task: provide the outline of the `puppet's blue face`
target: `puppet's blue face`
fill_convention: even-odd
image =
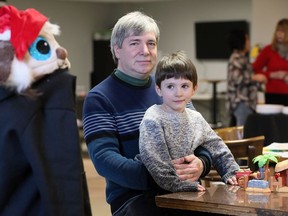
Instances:
[[[37,38],[30,47],[29,50],[30,56],[35,59],[39,61],[44,61],[50,58],[51,56],[51,49],[49,43],[44,37],[40,36],[37,37]]]
[[[59,45],[54,36],[59,34],[59,30],[58,26],[50,23],[51,22],[46,22],[39,33],[38,37],[34,41],[28,49],[27,54],[26,53],[24,61],[32,76],[34,80],[36,80],[42,77],[47,74],[53,73],[56,70],[62,68],[62,69],[66,68],[70,68],[70,63],[67,58],[67,51]]]
[[[11,54],[13,54],[13,58],[5,53],[1,56],[2,53],[0,52],[0,62],[4,61],[4,57],[8,59],[13,66],[2,69],[0,63],[0,71],[6,70],[8,75],[4,76],[5,82],[2,81],[3,85],[7,86],[10,88],[15,88],[19,93],[30,87],[33,82],[40,79],[45,75],[50,74],[59,69],[63,69],[70,68],[70,63],[67,57],[67,52],[64,48],[59,45],[54,36],[55,35],[59,35],[60,31],[58,25],[52,24],[48,21],[44,23],[44,24],[38,36],[30,46],[25,54],[23,59],[20,60],[16,57],[14,47],[10,51]],[[4,32],[10,31],[7,37],[7,35],[0,34],[0,44],[1,48],[0,51],[4,48],[5,43],[11,44],[10,38],[11,32],[9,29]]]

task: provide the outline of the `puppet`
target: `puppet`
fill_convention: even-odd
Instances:
[[[67,58],[67,51],[58,44],[53,35],[59,35],[59,26],[50,23],[47,17],[33,8],[22,11],[12,6],[2,6],[0,10],[0,118],[2,123],[0,129],[0,216],[19,215],[91,215],[89,196],[80,147],[78,130],[76,120],[75,107],[75,86],[76,78],[68,72],[70,64]]]
[[[31,87],[31,84],[45,75],[52,73],[57,69],[70,68],[70,63],[67,57],[67,51],[58,44],[54,36],[60,34],[59,26],[49,22],[47,17],[32,8],[21,12],[12,6],[3,6],[0,10],[0,74],[0,84],[10,88],[15,89],[18,93],[22,93]]]

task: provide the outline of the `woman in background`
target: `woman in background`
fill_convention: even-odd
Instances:
[[[236,126],[244,125],[246,120],[247,116],[255,112],[257,101],[257,92],[258,88],[256,80],[260,77],[253,74],[252,66],[247,55],[250,49],[250,42],[248,34],[244,31],[240,30],[235,30],[230,33],[229,39],[229,43],[232,53],[229,59],[228,65],[227,86],[227,107],[230,113],[231,117],[230,126]]]
[[[278,21],[273,37],[272,43],[263,48],[253,64],[253,68],[256,73],[262,76],[261,81],[266,83],[265,100],[265,104],[280,104],[288,106],[288,19],[282,19]]]

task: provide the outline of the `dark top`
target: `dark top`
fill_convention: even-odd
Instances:
[[[283,113],[279,114],[253,114],[249,116],[248,117],[245,123],[244,128],[244,137],[246,138],[263,135],[265,136],[265,140],[263,145],[266,146],[274,142],[288,142],[288,115],[282,114]]]
[[[59,215],[75,216],[84,215],[91,215],[91,212],[79,142],[79,137],[74,107],[75,77],[71,75],[64,70],[59,70],[43,78],[32,87],[42,94],[36,98],[32,99],[26,96],[19,95],[14,92],[0,86],[0,120],[1,118],[0,149],[0,215],[35,215],[39,216],[44,215],[54,216]]]

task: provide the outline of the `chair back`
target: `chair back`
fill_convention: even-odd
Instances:
[[[224,140],[235,140],[242,139],[243,137],[243,126],[236,126],[232,127],[220,128],[214,130],[218,135],[219,136]]]
[[[240,158],[246,158],[247,162],[247,164],[241,168],[250,168],[254,172],[256,168],[253,162],[252,163],[253,158],[257,156],[262,154],[262,151],[265,138],[264,136],[259,136],[248,138],[243,139],[244,131],[244,127],[242,126],[233,126],[235,127],[230,127],[215,129],[214,131],[220,136],[231,151],[236,161]]]
[[[263,146],[265,138],[264,136],[255,136],[257,137],[245,138],[247,139],[229,140],[224,140],[225,144],[227,145],[234,157],[236,161],[240,158],[247,158],[247,166],[241,167],[244,168],[250,168],[251,171],[255,171],[257,167],[255,165],[252,160],[257,156],[262,154]]]

